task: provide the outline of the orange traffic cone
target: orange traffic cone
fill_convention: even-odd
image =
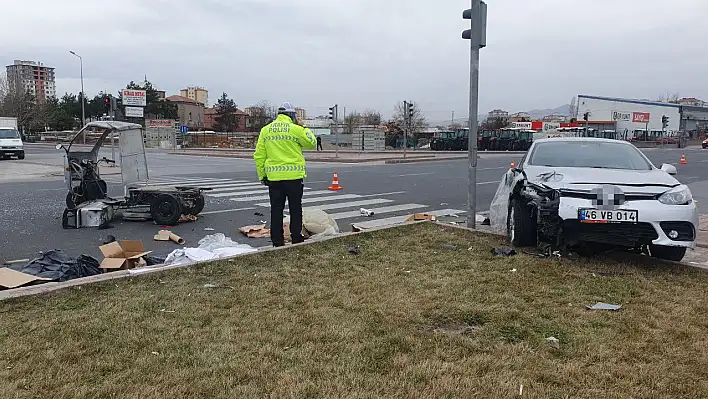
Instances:
[[[332,183],[328,188],[328,190],[334,191],[338,191],[343,189],[339,184],[338,176],[337,171],[334,171],[334,175]]]
[[[514,169],[515,167],[515,165],[513,161],[512,161],[510,165],[510,169]]]
[[[685,155],[685,154],[683,154],[681,155],[680,164],[684,165],[689,163],[687,161]]]

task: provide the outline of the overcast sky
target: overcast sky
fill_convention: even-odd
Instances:
[[[114,93],[131,80],[141,81],[144,76],[170,95],[191,84],[208,88],[211,103],[225,90],[241,108],[265,99],[275,103],[288,101],[321,115],[336,102],[349,111],[375,108],[390,116],[397,101],[410,100],[420,103],[429,120],[446,120],[453,110],[458,117],[467,115],[469,76],[469,43],[459,36],[467,26],[460,13],[471,4],[464,0],[128,0],[112,1],[80,0],[0,0],[2,19],[0,26],[0,61],[8,65],[13,59],[36,60],[56,68],[58,93],[80,91],[78,60],[67,52],[72,49],[84,57],[84,85],[89,96],[103,89]],[[489,0],[487,46],[482,50],[480,68],[480,113],[496,108],[517,111],[566,105],[577,93],[652,99],[668,92],[708,99],[708,54],[705,50],[708,0]]]

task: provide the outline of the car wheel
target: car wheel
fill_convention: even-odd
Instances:
[[[507,221],[507,236],[512,246],[519,247],[532,246],[536,245],[537,237],[537,233],[536,220],[531,217],[528,207],[518,198],[513,198],[510,203]]]
[[[182,207],[178,198],[168,194],[160,194],[151,202],[151,214],[155,223],[159,225],[174,226],[178,224],[182,214]]]
[[[663,260],[679,262],[684,258],[686,251],[686,247],[672,247],[666,246],[650,245],[649,250],[652,257]]]
[[[23,153],[25,152],[21,153],[18,155],[18,159],[21,160],[25,159],[25,154]]]

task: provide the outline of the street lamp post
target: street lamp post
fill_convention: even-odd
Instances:
[[[82,128],[86,125],[85,110],[85,97],[83,77],[83,62],[82,57],[73,51],[68,51],[73,55],[79,58],[80,62],[80,70],[81,92],[81,101],[82,123]],[[83,140],[84,145],[86,140],[86,138],[84,133]]]

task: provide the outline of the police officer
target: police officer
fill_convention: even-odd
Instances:
[[[262,129],[259,135],[254,156],[258,177],[261,183],[269,187],[269,193],[271,209],[271,239],[274,247],[279,247],[285,245],[283,223],[285,203],[287,198],[290,212],[290,231],[293,244],[304,242],[302,234],[302,200],[304,185],[303,179],[307,176],[304,157],[302,153],[303,148],[312,149],[316,148],[316,139],[311,130],[301,124],[296,117],[296,111],[290,103],[286,102],[278,110],[278,115],[276,119]]]

